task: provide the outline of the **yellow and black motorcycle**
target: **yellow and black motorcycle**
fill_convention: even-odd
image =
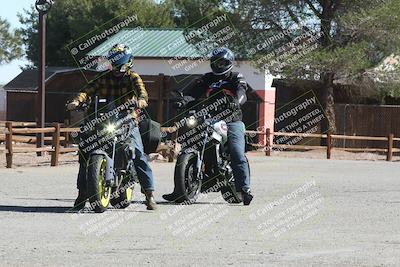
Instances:
[[[122,209],[129,206],[133,196],[133,192],[134,184],[138,182],[134,164],[134,159],[135,155],[132,144],[133,140],[130,136],[132,131],[138,130],[133,120],[129,116],[133,107],[127,108],[127,110],[108,116],[104,109],[99,109],[95,104],[95,111],[92,118],[87,120],[85,124],[81,126],[81,130],[78,137],[81,156],[85,158],[84,163],[80,164],[86,164],[86,169],[87,195],[90,205],[90,209],[97,213],[104,212],[110,204],[116,208]],[[88,107],[84,105],[77,108],[83,110]],[[104,112],[98,112],[100,110]]]

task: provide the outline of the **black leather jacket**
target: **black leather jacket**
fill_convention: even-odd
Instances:
[[[242,112],[240,106],[244,104],[247,100],[246,92],[248,88],[247,82],[245,80],[242,74],[237,72],[230,72],[225,75],[216,75],[211,72],[205,74],[200,78],[196,80],[189,86],[185,88],[182,92],[184,96],[190,96],[197,100],[198,99],[203,98],[206,100],[216,101],[215,95],[219,94],[229,98],[229,103],[224,107],[229,109],[236,114],[232,119],[232,121],[242,120]],[[221,92],[225,92],[222,95]]]

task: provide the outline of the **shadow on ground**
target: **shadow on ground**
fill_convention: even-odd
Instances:
[[[4,205],[0,205],[0,212],[11,212],[32,213],[64,213],[72,211],[70,206],[67,207],[63,206],[22,206]]]

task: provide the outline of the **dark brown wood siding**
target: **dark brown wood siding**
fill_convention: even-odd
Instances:
[[[85,78],[94,78],[94,74],[83,76],[81,72],[77,71],[72,73],[58,74],[46,84],[46,122],[50,123],[55,122],[64,122],[67,118],[73,124],[77,123],[82,118],[82,114],[78,114],[75,112],[65,112],[65,103],[69,100],[86,86],[88,82]],[[172,107],[170,99],[170,95],[172,88],[171,83],[175,77],[166,76],[161,74],[159,75],[143,75],[142,78],[149,95],[149,105],[146,109],[147,114],[153,119],[166,126],[172,126],[176,112]],[[35,114],[36,112],[35,105],[37,93],[29,93],[9,91],[7,95],[7,120],[22,121],[35,121]],[[258,106],[259,100],[255,94],[251,94],[247,103],[243,106],[244,122],[251,129],[256,129],[258,125]]]
[[[400,137],[400,106],[354,105],[337,104],[335,106],[337,130],[339,134],[350,135],[373,136],[387,136],[392,133],[396,137]],[[386,148],[387,143],[382,141],[368,141],[344,140],[342,141],[337,141],[337,145],[344,147],[357,147]],[[396,143],[396,147],[399,147],[400,143]]]
[[[16,121],[35,121],[35,103],[36,93],[16,92],[7,92],[7,120]]]

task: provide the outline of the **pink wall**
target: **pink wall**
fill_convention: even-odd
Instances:
[[[257,90],[256,92],[259,97],[264,101],[260,103],[259,118],[259,131],[265,131],[269,127],[272,133],[274,130],[275,103],[276,89],[274,88],[269,89],[271,90]],[[261,140],[261,144],[265,145],[266,139],[265,135]],[[270,139],[271,144],[272,143],[272,139]]]

